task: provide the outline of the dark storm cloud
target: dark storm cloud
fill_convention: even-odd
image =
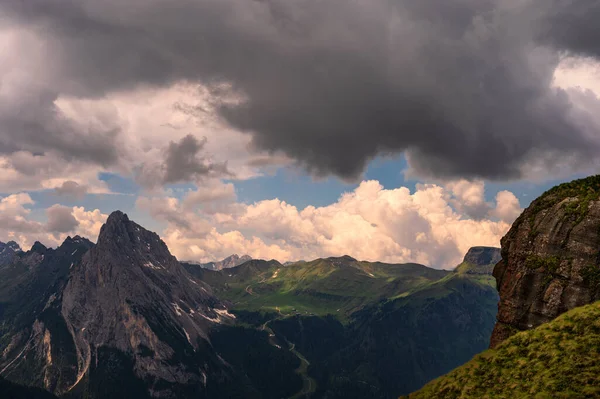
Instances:
[[[244,0],[133,0],[129,1],[9,0],[0,5],[11,20],[43,35],[59,60],[61,74],[56,80],[57,90],[71,95],[98,96],[111,91],[132,88],[138,84],[165,85],[181,80],[199,81],[209,85],[226,82],[247,101],[233,104],[225,102],[218,107],[220,115],[233,126],[253,134],[254,145],[273,152],[283,151],[316,175],[334,174],[349,179],[359,176],[368,161],[379,154],[407,151],[411,165],[418,173],[447,177],[519,178],[525,165],[537,160],[557,162],[562,156],[595,159],[599,146],[595,118],[579,118],[568,92],[551,87],[553,72],[559,61],[559,50],[598,57],[598,32],[593,23],[599,7],[593,1],[431,0],[326,0]],[[183,157],[167,159],[165,181],[176,182],[201,173],[193,155],[175,143],[168,150]]]
[[[81,126],[65,116],[55,104],[60,88],[55,91],[31,85],[27,82],[16,88],[12,97],[0,92],[0,154],[10,154],[20,151],[43,154],[49,151],[57,153],[66,161],[79,160],[105,166],[116,163],[118,159],[118,151],[114,140],[118,133],[118,128],[103,128],[99,126]],[[37,78],[30,75],[27,79],[33,81]],[[27,174],[31,174],[35,171],[21,171]],[[0,79],[4,77],[0,69]]]
[[[585,56],[600,57],[600,3],[596,0],[550,0],[548,6],[544,8],[545,14],[539,27],[536,31],[540,39],[557,47],[562,50]]]

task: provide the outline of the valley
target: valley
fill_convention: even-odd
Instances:
[[[475,248],[466,257],[470,262],[465,261],[454,271],[435,270],[418,264],[387,264],[376,262],[361,262],[348,256],[320,259],[283,265],[276,261],[251,260],[240,266],[218,272],[183,263],[187,271],[196,278],[209,284],[219,298],[223,299],[238,321],[250,327],[269,331],[273,344],[285,348],[292,346],[301,353],[301,359],[306,359],[308,374],[314,380],[316,396],[341,397],[359,392],[370,397],[393,397],[394,392],[409,392],[417,388],[433,375],[440,375],[487,346],[494,320],[497,295],[491,281],[491,263],[499,258],[499,250],[491,248]],[[424,330],[434,327],[426,319],[447,318],[452,313],[458,320],[447,320],[447,338]],[[422,358],[438,357],[437,365],[421,364]],[[375,356],[371,352],[381,345],[382,352]],[[454,342],[453,349],[445,343],[451,336]],[[395,375],[407,376],[399,381]],[[406,359],[406,363],[399,361],[391,359]],[[415,371],[414,364],[420,364]]]
[[[0,399],[600,399],[600,0],[0,0]]]
[[[600,220],[600,204],[594,191],[598,181],[593,178],[554,189],[530,205],[502,241],[502,248],[473,247],[453,270],[438,270],[414,263],[396,264],[360,261],[347,255],[283,264],[275,260],[246,259],[241,265],[219,261],[207,267],[177,260],[157,234],[148,231],[118,211],[110,215],[95,244],[81,236],[69,237],[55,249],[37,242],[26,252],[13,242],[0,247],[0,385],[20,399],[25,395],[74,399],[102,399],[112,397],[161,398],[396,398],[403,395],[412,398],[502,397],[507,383],[523,398],[546,383],[563,396],[597,394],[590,376],[597,370],[597,304],[581,307],[600,299],[595,267]],[[226,264],[230,266],[214,271],[214,264]],[[579,391],[564,377],[578,381]],[[518,382],[526,374],[527,383]]]
[[[66,398],[132,395],[139,397],[186,397],[194,390],[207,397],[340,397],[359,394],[365,397],[392,397],[399,393],[407,393],[464,362],[487,346],[494,320],[497,294],[487,281],[490,269],[477,258],[453,271],[435,270],[419,264],[389,264],[359,261],[349,256],[327,258],[289,264],[253,259],[218,271],[174,259],[157,235],[142,228],[121,212],[113,212],[102,229],[96,245],[82,237],[68,238],[58,249],[49,249],[38,243],[25,253],[11,244],[0,268],[0,315],[2,319],[0,374],[14,382],[40,387]],[[444,324],[444,335],[437,334],[439,324]],[[497,249],[486,248],[483,254],[497,253]]]

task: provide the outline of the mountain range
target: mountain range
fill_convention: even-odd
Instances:
[[[600,177],[596,176],[555,187],[531,203],[502,240],[502,248],[473,247],[453,270],[438,270],[414,263],[400,264],[361,261],[346,255],[284,264],[274,260],[247,259],[240,265],[218,270],[175,259],[159,236],[138,225],[121,212],[113,212],[102,227],[96,244],[79,236],[69,237],[55,250],[37,242],[26,252],[15,243],[0,244],[0,391],[5,398],[283,398],[396,398],[403,395],[413,398],[591,398],[600,395],[596,377],[600,368],[600,330],[598,319],[600,292]]]
[[[189,273],[213,287],[215,295],[224,300],[239,320],[258,328],[268,329],[281,343],[295,343],[295,349],[310,361],[309,373],[315,380],[317,397],[346,397],[360,393],[364,397],[393,397],[396,393],[411,392],[433,378],[453,369],[487,347],[494,322],[498,297],[492,281],[490,262],[498,258],[500,249],[477,247],[468,252],[463,263],[454,271],[435,270],[418,264],[389,264],[359,261],[349,256],[326,258],[284,266],[276,261],[253,260],[235,268],[216,272],[188,264],[183,264]],[[439,325],[444,325],[444,334],[440,333]]]
[[[63,398],[148,397],[175,398],[221,397],[272,398],[312,395],[316,397],[339,397],[360,392],[368,397],[389,397],[408,392],[464,362],[486,347],[493,327],[497,294],[483,277],[460,268],[454,272],[431,269],[422,265],[361,262],[347,256],[283,265],[276,261],[250,260],[235,256],[228,259],[246,263],[216,271],[201,265],[177,262],[161,239],[117,211],[111,214],[100,232],[96,245],[83,237],[69,237],[55,250],[36,242],[29,251],[22,251],[13,243],[4,244],[5,254],[0,265],[0,375],[10,382],[42,388]],[[468,255],[465,264],[472,270],[486,270],[490,249],[484,249],[478,256]],[[448,323],[442,336],[437,323]]]

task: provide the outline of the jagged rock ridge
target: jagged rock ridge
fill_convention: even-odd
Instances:
[[[72,348],[68,343],[70,336],[60,315],[62,292],[68,280],[69,273],[93,244],[85,239],[68,237],[57,249],[49,249],[39,243],[34,244],[30,251],[18,253],[12,263],[0,267],[0,317],[2,322],[0,326],[0,374],[7,379],[52,390],[73,372],[69,362],[74,359]]]
[[[156,380],[166,387],[169,383],[201,385],[206,382],[209,364],[220,362],[215,354],[208,355],[193,373],[185,369],[195,362],[194,354],[206,344],[211,324],[225,322],[233,317],[210,293],[210,288],[201,282],[190,278],[157,235],[132,222],[122,212],[114,212],[103,226],[96,245],[80,237],[69,238],[55,251],[38,242],[13,265],[5,266],[1,271],[10,275],[13,287],[2,287],[1,293],[3,317],[15,313],[9,320],[14,332],[3,351],[0,367],[0,374],[17,381],[39,386],[59,394],[89,390],[90,376],[104,354],[116,351],[127,355],[135,366],[135,377]],[[161,396],[161,387],[152,392]]]
[[[80,264],[73,272],[64,292],[62,314],[74,339],[77,352],[77,376],[71,386],[64,386],[65,391],[74,389],[83,379],[99,356],[99,348],[108,348],[127,354],[134,363],[134,375],[150,383],[150,391],[155,396],[169,395],[170,384],[177,384],[201,386],[205,384],[211,365],[218,369],[219,358],[205,349],[208,345],[208,332],[211,325],[233,318],[211,293],[209,287],[201,282],[192,280],[158,236],[129,220],[127,215],[117,211],[110,215],[99,236],[97,245],[88,252]],[[203,363],[196,355],[195,351],[207,352]]]
[[[497,321],[492,337],[491,346],[495,346],[516,332],[531,329],[554,318],[570,309],[590,303],[600,298],[600,175],[560,185],[550,190],[537,199],[520,215],[502,241],[502,261],[493,269],[500,295],[500,300]]]
[[[20,246],[14,241],[9,241],[6,243],[0,242],[0,266],[10,263],[13,261],[17,253],[22,252]]]

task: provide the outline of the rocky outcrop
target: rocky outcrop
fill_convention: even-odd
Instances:
[[[478,266],[483,266],[491,264],[495,264],[501,260],[501,248],[492,247],[478,246],[470,248],[464,258],[463,262],[472,264]]]
[[[502,260],[493,268],[500,296],[496,325],[491,340],[492,348],[516,332],[534,328],[573,308],[590,303],[600,298],[600,176],[594,176],[555,187],[538,198],[520,215],[502,241]]]

